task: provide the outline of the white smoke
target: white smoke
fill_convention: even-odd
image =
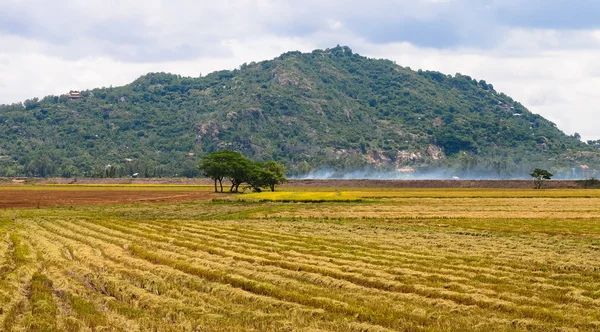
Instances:
[[[345,180],[446,180],[531,180],[530,171],[521,171],[511,174],[496,174],[485,171],[467,171],[444,169],[431,170],[425,171],[405,172],[383,170],[363,169],[348,171],[341,171],[327,168],[318,169],[307,174],[288,177],[291,179],[304,180],[334,180],[338,179]],[[553,179],[560,180],[582,180],[590,177],[589,174],[585,174],[576,168],[554,173]],[[552,172],[552,168],[548,169]]]

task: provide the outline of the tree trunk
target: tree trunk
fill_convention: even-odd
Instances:
[[[231,191],[232,193],[235,186],[235,183],[232,182],[232,185],[230,189],[230,193]]]
[[[270,185],[270,188],[273,193],[275,190],[275,185]]]
[[[239,192],[238,189],[240,184],[238,184],[240,183],[236,184],[235,188],[235,192]]]
[[[220,188],[221,194],[223,191],[222,179],[219,179]]]
[[[214,188],[216,194],[218,192],[217,187],[217,179],[214,179]]]

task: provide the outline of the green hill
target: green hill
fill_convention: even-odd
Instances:
[[[0,106],[0,176],[99,176],[103,175],[122,176],[138,172],[142,176],[195,176],[199,156],[220,149],[237,150],[255,160],[273,159],[285,163],[296,175],[320,168],[338,170],[375,169],[394,170],[403,168],[421,171],[444,168],[467,175],[478,171],[503,176],[520,175],[535,166],[542,166],[567,175],[584,162],[595,168],[600,158],[595,148],[563,133],[553,124],[502,93],[496,92],[491,84],[458,74],[453,76],[427,71],[414,71],[387,60],[370,59],[354,53],[347,47],[339,47],[309,53],[289,52],[272,60],[242,65],[234,71],[220,71],[198,78],[160,73],[148,74],[125,86],[82,91],[79,100],[63,95],[28,100],[23,103]]]

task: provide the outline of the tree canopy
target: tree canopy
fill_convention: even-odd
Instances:
[[[253,162],[242,155],[238,152],[226,150],[224,151],[214,152],[203,157],[198,167],[203,175],[214,180],[214,186],[215,192],[218,192],[217,181],[220,185],[220,191],[223,192],[222,180],[226,178],[230,180],[231,184],[230,192],[238,192],[241,184],[246,183],[255,191],[260,191],[267,186],[271,191],[275,191],[275,186],[283,183],[287,181],[285,175],[288,171],[284,166],[274,161],[259,163]]]
[[[552,178],[553,174],[546,170],[538,168],[537,168],[529,175],[534,178],[534,184],[536,189],[541,189],[543,186],[545,180],[549,180]]]

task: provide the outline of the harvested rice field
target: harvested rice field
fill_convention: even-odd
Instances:
[[[0,209],[0,331],[550,331],[600,331],[600,190],[452,189],[334,189],[286,188],[286,192],[232,195],[210,194],[211,187],[198,187],[199,197],[188,201],[151,202],[128,204],[79,205],[45,206]],[[36,195],[36,190],[58,190],[41,186],[16,189]],[[116,186],[110,190],[114,192],[133,190]],[[0,191],[2,200],[10,200],[4,189]],[[178,191],[161,188],[161,194]]]

